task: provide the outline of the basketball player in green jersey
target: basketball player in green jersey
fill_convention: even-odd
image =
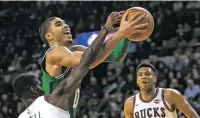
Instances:
[[[72,69],[77,67],[79,65],[81,57],[83,53],[86,49],[86,47],[80,46],[72,46],[73,41],[69,26],[61,19],[57,17],[52,17],[48,19],[41,25],[41,26],[39,30],[40,36],[45,43],[50,47],[46,52],[43,59],[41,67],[42,67],[43,76],[42,77],[42,86],[45,93],[47,95],[52,92],[61,81],[68,76]],[[112,51],[119,42],[124,38],[131,35],[134,31],[128,30],[118,30],[104,45],[97,57],[94,61],[90,67],[91,68],[95,67],[96,66],[102,62],[105,58],[107,58]],[[69,99],[67,106],[68,109],[71,117],[74,118],[76,117],[76,108],[78,104],[80,90],[78,86],[77,88],[73,93]],[[123,12],[113,12],[108,18],[105,26],[109,33],[113,30],[113,25],[119,23],[121,20]],[[131,24],[121,25],[120,28],[123,29],[140,28],[144,28],[149,24],[143,24],[137,25],[144,17],[143,15],[137,14],[132,20],[132,21],[127,23],[133,23]],[[134,33],[138,33],[145,32],[145,30],[137,30]]]
[[[71,118],[71,117],[67,108],[66,105],[69,101],[68,100],[71,96],[72,92],[79,86],[80,82],[83,78],[88,72],[90,66],[100,51],[102,46],[103,46],[104,39],[108,33],[108,31],[109,31],[107,27],[103,27],[100,32],[98,37],[97,37],[83,54],[81,58],[80,64],[69,74],[69,76],[60,83],[53,92],[48,95],[44,95],[41,86],[39,79],[36,76],[26,73],[19,75],[13,82],[13,89],[16,94],[22,101],[26,107],[26,110],[23,111],[18,118],[67,118]]]

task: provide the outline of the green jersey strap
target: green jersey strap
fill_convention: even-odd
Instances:
[[[129,39],[125,38],[126,39],[122,39],[112,52],[104,61],[105,62],[122,63],[123,62],[127,54],[127,51],[131,41]]]

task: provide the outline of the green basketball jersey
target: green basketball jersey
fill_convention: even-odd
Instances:
[[[52,49],[58,46],[51,46],[46,52],[44,56],[41,64],[42,74],[42,87],[45,93],[45,95],[47,95],[51,93],[57,86],[57,85],[65,79],[67,79],[67,77],[70,73],[72,69],[70,68],[65,68],[63,69],[63,73],[56,77],[53,77],[49,75],[46,71],[45,66],[45,62],[46,54]],[[80,87],[78,88],[74,91],[72,95],[69,99],[68,106],[67,106],[70,114],[70,118],[75,118],[76,116],[76,109],[78,104],[80,93]]]

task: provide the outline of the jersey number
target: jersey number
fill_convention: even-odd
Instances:
[[[73,108],[76,108],[78,104],[80,93],[80,89],[78,87],[75,91],[75,95],[74,99]]]

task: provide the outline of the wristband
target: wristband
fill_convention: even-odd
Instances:
[[[109,32],[109,31],[106,26],[102,26],[101,29],[105,29],[107,32],[108,34]]]

